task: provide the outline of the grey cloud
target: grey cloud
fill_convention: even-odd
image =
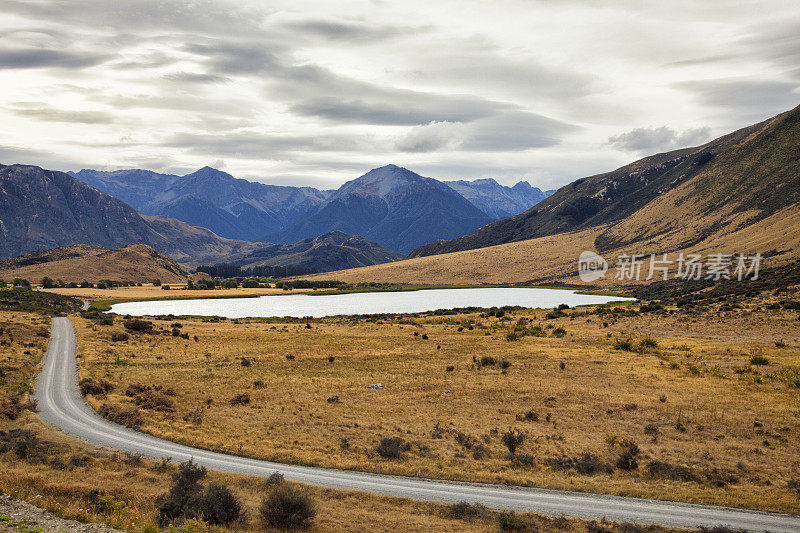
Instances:
[[[19,147],[4,145],[0,144],[0,163],[5,165],[18,164],[35,165],[47,169],[78,169],[85,166],[86,162],[79,162],[74,159],[60,155],[52,150],[45,151],[27,147]]]
[[[268,49],[264,43],[246,43],[214,40],[202,43],[190,43],[184,46],[184,50],[193,54],[204,57],[208,70],[223,74],[257,74],[270,73],[277,74],[284,70],[275,53],[280,47],[275,45],[274,50]]]
[[[193,83],[221,83],[230,81],[230,78],[213,74],[201,73],[196,73],[181,71],[170,73],[164,75],[163,78],[170,81]]]
[[[366,142],[362,137],[342,134],[330,134],[322,136],[270,134],[254,132],[239,132],[220,135],[183,133],[175,135],[165,141],[166,146],[183,148],[192,153],[212,157],[240,157],[258,159],[273,158],[297,151],[312,152],[346,151],[366,148]]]
[[[117,94],[115,95],[92,95],[91,99],[119,109],[134,109],[141,108],[164,109],[176,111],[189,111],[204,114],[224,115],[231,117],[252,117],[256,107],[251,101],[245,101],[231,97],[225,98],[223,94],[218,98],[210,98],[199,95],[175,94],[165,95],[139,95]]]
[[[577,129],[575,126],[540,115],[527,112],[506,112],[476,122],[472,132],[461,145],[462,149],[478,151],[516,151],[534,148],[552,146],[558,144],[563,134]]]
[[[449,47],[442,47],[442,51],[432,50],[421,59],[428,68],[411,73],[422,79],[436,81],[450,85],[468,85],[474,87],[488,88],[501,93],[526,98],[545,98],[559,100],[584,96],[595,91],[595,76],[585,72],[575,72],[567,68],[544,65],[534,57],[509,58],[488,47],[475,50],[458,47],[456,51]]]
[[[95,27],[121,31],[144,30],[150,32],[166,29],[173,31],[186,31],[217,35],[228,35],[231,28],[235,28],[238,35],[257,34],[265,18],[272,11],[257,4],[256,7],[247,7],[238,2],[216,2],[209,0],[200,0],[193,2],[166,2],[162,0],[129,0],[123,3],[104,0],[82,0],[77,7],[74,2],[57,1],[3,0],[3,10],[40,21],[49,20],[55,23],[72,23],[84,28],[88,21]]]
[[[407,27],[384,25],[377,25],[361,22],[319,19],[309,19],[305,20],[288,22],[285,26],[293,32],[308,35],[321,37],[328,40],[353,42],[385,40],[401,35],[418,34],[423,29],[418,27]]]
[[[290,112],[303,116],[318,117],[334,122],[352,124],[409,125],[426,124],[433,121],[468,122],[517,107],[508,103],[492,101],[476,96],[456,94],[446,95],[382,86],[337,74],[325,68],[314,65],[290,65],[274,51],[248,43],[232,43],[215,41],[206,43],[193,43],[186,45],[186,50],[204,57],[206,69],[219,75],[236,74],[259,74],[268,86],[267,96],[288,102]]]
[[[79,68],[97,65],[110,59],[111,55],[86,52],[34,48],[32,49],[0,50],[0,67],[11,69],[26,69],[47,67],[70,68]]]
[[[363,94],[361,98],[349,99],[345,96],[316,98],[290,106],[291,112],[299,115],[320,117],[338,123],[387,125],[416,125],[431,122],[468,122],[488,116],[510,106],[485,100],[477,97],[461,96],[443,96],[402,90],[392,91],[393,97],[379,98],[375,94],[382,91],[377,90],[370,94]]]
[[[18,102],[10,109],[14,114],[49,122],[81,123],[86,124],[106,124],[114,122],[114,116],[110,113],[104,111],[90,110],[83,111],[79,110],[58,109],[43,103],[31,102]]]
[[[431,123],[411,128],[396,144],[397,149],[404,152],[431,152],[443,149],[451,149],[457,147],[463,140],[465,133],[465,128],[462,123],[440,122],[431,122]]]
[[[485,152],[508,151],[521,151],[558,144],[565,133],[576,129],[575,126],[532,113],[516,111],[507,111],[495,115],[479,119],[469,124],[446,122],[433,122],[429,124],[412,128],[396,145],[396,149],[407,152],[429,152],[441,150],[451,150]]]
[[[692,94],[704,105],[727,109],[738,114],[742,120],[756,120],[768,117],[796,106],[800,101],[799,84],[785,81],[769,80],[758,80],[738,78],[717,79],[690,81],[675,84],[676,87]]]
[[[685,130],[680,133],[666,126],[655,128],[638,128],[609,138],[608,143],[617,149],[644,154],[650,154],[699,145],[709,140],[711,133],[710,128],[706,127]]]

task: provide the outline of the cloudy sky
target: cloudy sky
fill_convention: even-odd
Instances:
[[[610,170],[647,154],[696,144],[800,105],[800,5],[784,1],[526,1],[460,2],[420,0],[347,2],[208,0],[177,1],[153,0],[116,1],[0,0],[0,163],[28,162],[59,170],[141,168],[182,174],[208,164],[240,177],[275,183],[336,187],[378,165],[394,163],[440,180],[491,177],[509,185],[523,178],[542,188],[554,188],[582,176]]]

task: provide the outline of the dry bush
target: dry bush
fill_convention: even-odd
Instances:
[[[294,487],[287,483],[280,483],[271,487],[268,493],[263,499],[259,508],[259,513],[266,526],[286,530],[306,528],[310,526],[316,513],[316,506],[310,495],[302,489]]]
[[[110,421],[130,428],[137,429],[143,424],[143,419],[139,410],[135,407],[125,408],[115,404],[103,403],[98,410],[98,414]]]
[[[114,389],[113,384],[103,379],[97,379],[85,378],[79,381],[79,385],[80,391],[83,396],[90,395],[98,396],[102,397]]]

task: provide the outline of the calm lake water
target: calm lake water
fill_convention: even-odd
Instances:
[[[520,306],[530,308],[550,308],[563,304],[571,306],[630,300],[629,298],[578,294],[570,290],[531,288],[476,288],[472,289],[439,289],[412,291],[314,295],[299,294],[266,296],[254,298],[201,299],[130,302],[116,304],[111,307],[111,311],[124,315],[142,316],[147,315],[181,315],[220,316],[228,318],[261,317],[312,317],[316,318],[328,316],[388,313],[412,313],[474,306],[483,307]]]

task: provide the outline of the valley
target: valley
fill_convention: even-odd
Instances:
[[[292,463],[437,478],[504,483],[655,498],[669,494],[676,500],[797,513],[797,495],[792,487],[798,473],[793,454],[797,438],[795,394],[800,355],[796,333],[797,311],[773,309],[774,297],[764,296],[727,310],[721,303],[698,309],[671,307],[651,312],[644,305],[570,309],[550,318],[547,311],[513,310],[490,312],[302,320],[153,318],[153,333],[127,332],[126,340],[109,341],[127,330],[120,318],[112,326],[91,318],[78,321],[81,378],[109,381],[114,389],[86,399],[98,410],[106,403],[140,411],[143,432],[210,450]],[[523,436],[512,454],[503,440],[508,433]],[[186,337],[156,334],[171,329]]]

